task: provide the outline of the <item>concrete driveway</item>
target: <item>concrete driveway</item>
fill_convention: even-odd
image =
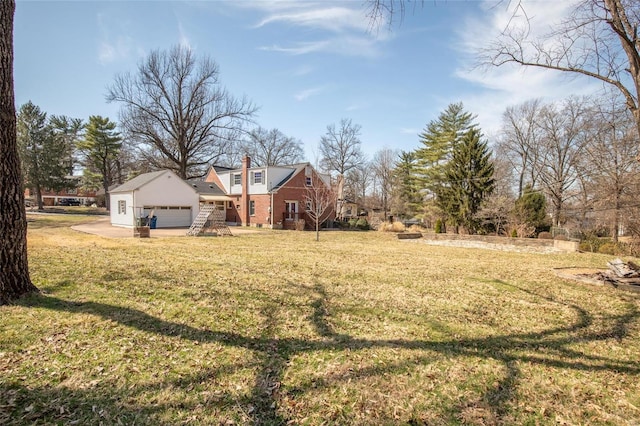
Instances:
[[[109,217],[101,217],[93,222],[72,226],[71,229],[81,232],[111,238],[133,238],[133,229],[114,226],[111,226]],[[188,228],[160,228],[150,230],[150,234],[151,238],[168,237],[185,237]],[[260,232],[254,229],[243,227],[230,227],[231,231],[234,236],[242,234]]]

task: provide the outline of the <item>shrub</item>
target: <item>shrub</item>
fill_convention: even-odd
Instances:
[[[516,229],[514,229],[516,228],[512,229],[511,234],[510,233],[511,238],[516,238],[518,237],[518,233]]]
[[[302,231],[305,229],[306,223],[304,219],[299,219],[295,224],[295,229],[298,231]]]
[[[361,218],[357,220],[356,225],[355,225],[357,229],[364,230],[369,230],[370,228],[368,221],[364,218]]]
[[[579,243],[579,250],[587,252],[591,252],[598,253],[601,246],[608,243],[611,243],[610,239],[606,238],[599,238],[592,234]]]
[[[378,231],[385,232],[404,232],[406,229],[403,223],[397,221],[392,223],[390,222],[385,222],[381,223],[378,227]]]
[[[608,242],[603,244],[598,248],[598,253],[612,255],[616,255],[618,252],[618,248],[615,243]]]
[[[437,219],[436,223],[435,224],[435,233],[442,233],[443,230],[442,221],[441,219]]]
[[[359,220],[355,218],[353,218],[348,221],[349,228],[356,228],[358,221]]]
[[[414,224],[415,225],[411,225],[408,229],[409,232],[420,233],[424,231],[425,230],[423,226],[418,225]]]
[[[553,238],[556,240],[564,241],[568,241],[568,237],[566,235],[562,234],[558,235]]]
[[[553,238],[550,232],[540,232],[538,235],[538,239],[553,239]]]

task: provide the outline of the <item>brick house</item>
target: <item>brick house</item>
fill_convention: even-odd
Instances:
[[[328,175],[320,174],[308,163],[303,163],[285,166],[251,167],[250,157],[245,157],[242,161],[242,166],[239,170],[213,166],[204,181],[215,183],[231,200],[226,203],[226,221],[231,224],[247,226],[266,227],[278,229],[295,229],[297,223],[301,220],[305,220],[307,227],[312,227],[312,222],[306,213],[307,207],[307,196],[311,189],[320,185],[330,188],[330,180]],[[333,220],[335,216],[333,205],[323,215],[322,220]]]
[[[76,202],[80,205],[90,205],[96,202],[97,195],[95,191],[82,189],[80,185],[80,177],[76,176],[69,177],[69,187],[59,191],[54,191],[48,188],[42,188],[41,191],[43,206],[48,207],[61,205],[62,200],[72,200]],[[26,205],[36,205],[35,192],[32,188],[26,188],[24,193]]]

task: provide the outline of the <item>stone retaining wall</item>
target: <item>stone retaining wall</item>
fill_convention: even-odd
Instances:
[[[554,248],[557,250],[567,252],[574,252],[578,251],[579,243],[574,241],[555,240],[547,239],[517,238],[494,236],[487,236],[445,233],[445,234],[427,233],[423,235],[425,239],[436,241],[468,241],[483,242],[493,244],[509,245],[519,247]]]

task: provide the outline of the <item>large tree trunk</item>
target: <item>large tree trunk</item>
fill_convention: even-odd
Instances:
[[[17,147],[16,126],[16,117],[13,80],[13,19],[15,7],[15,0],[1,0],[0,5],[0,236],[0,305],[8,303],[25,294],[38,291],[29,278],[27,255],[27,226],[20,164]]]

